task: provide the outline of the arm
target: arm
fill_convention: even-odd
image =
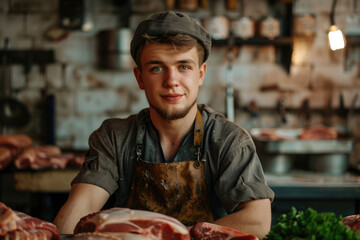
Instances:
[[[58,213],[54,221],[61,234],[72,234],[75,227],[80,218],[90,213],[95,212],[100,210],[106,202],[110,195],[107,191],[95,185],[83,183],[79,183],[73,185],[70,192],[69,197]]]
[[[264,238],[270,230],[271,226],[271,204],[269,199],[260,199],[258,200],[254,200],[244,203],[240,203],[234,213],[230,214],[219,219],[214,222],[216,224],[232,228],[245,233],[251,234],[256,236],[260,239]]]

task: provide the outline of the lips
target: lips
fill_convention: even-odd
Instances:
[[[161,95],[161,97],[168,101],[176,101],[180,100],[183,96],[183,94],[168,94],[164,95]]]

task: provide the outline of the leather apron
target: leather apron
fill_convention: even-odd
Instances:
[[[195,154],[195,160],[167,163],[152,163],[141,160],[142,148],[142,144],[145,132],[145,128],[139,128],[137,139],[137,159],[134,164],[132,183],[128,200],[126,204],[128,208],[136,209],[147,210],[164,214],[176,218],[185,225],[191,226],[198,222],[212,222],[214,220],[210,204],[206,182],[205,169],[205,160],[200,160],[201,152],[201,148],[204,130],[204,125],[202,116],[198,109],[195,122],[194,133],[194,146],[197,150]]]

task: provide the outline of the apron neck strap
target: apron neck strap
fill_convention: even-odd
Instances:
[[[198,108],[195,121],[194,134],[194,146],[196,149],[195,156],[196,154],[196,158],[199,162],[200,159],[202,142],[203,138],[204,129],[204,125],[203,118]]]
[[[195,121],[194,132],[194,146],[196,149],[195,156],[196,154],[196,158],[199,162],[201,154],[201,149],[204,131],[204,123],[203,118],[199,110],[200,109],[197,109],[197,113]],[[142,153],[143,141],[146,129],[146,124],[141,124],[137,133],[136,144],[136,151],[137,159],[140,159]]]

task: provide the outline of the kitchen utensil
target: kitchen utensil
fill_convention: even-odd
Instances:
[[[132,36],[132,31],[128,28],[119,28],[121,29],[106,30],[102,31],[97,34],[97,66],[101,69],[107,69],[128,70],[133,67],[133,61],[130,54],[130,44]]]
[[[262,166],[265,172],[277,175],[282,175],[288,173],[293,167],[293,162],[294,162],[291,156],[292,155],[282,154],[263,154],[259,153],[259,157],[262,164]]]
[[[30,114],[26,106],[15,98],[11,97],[11,79],[9,82],[6,75],[7,67],[7,50],[9,41],[7,37],[4,42],[4,53],[2,61],[2,85],[0,101],[0,128],[1,132],[4,132],[6,127],[22,127],[28,124],[30,118]]]
[[[325,175],[332,175],[336,176],[345,174],[346,170],[348,169],[349,163],[349,155],[347,154],[316,154],[314,155],[310,155],[308,161],[308,166],[309,170],[324,174]]]

